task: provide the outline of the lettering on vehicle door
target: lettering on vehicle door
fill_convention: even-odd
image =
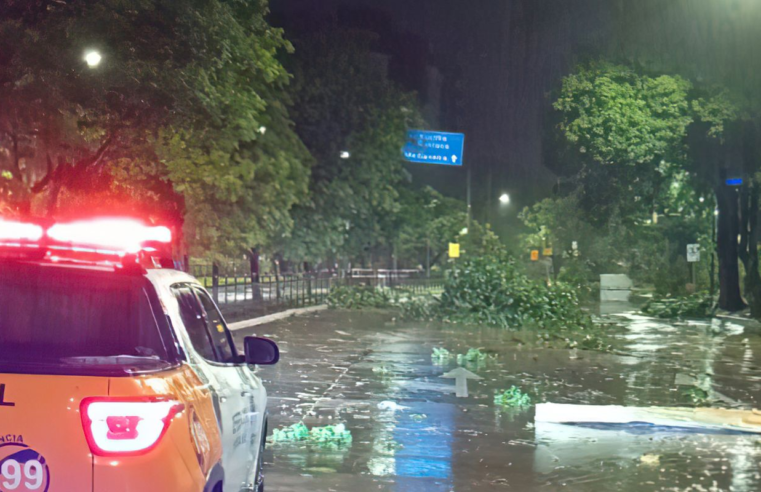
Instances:
[[[11,402],[5,401],[5,397],[6,385],[4,384],[0,384],[0,406],[4,406],[11,407],[15,406],[15,403]]]

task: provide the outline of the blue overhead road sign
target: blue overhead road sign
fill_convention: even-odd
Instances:
[[[402,150],[405,159],[410,162],[458,166],[463,166],[464,134],[417,130],[409,130],[406,144]]]

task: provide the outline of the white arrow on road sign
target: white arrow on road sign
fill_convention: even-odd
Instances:
[[[452,155],[452,157],[451,158],[453,163],[457,163],[458,158],[457,157],[456,155]]]
[[[468,397],[467,379],[480,380],[483,378],[473,373],[462,367],[459,367],[440,376],[443,378],[455,379],[456,383],[456,397]]]

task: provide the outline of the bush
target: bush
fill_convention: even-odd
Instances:
[[[361,285],[359,286],[343,286],[333,287],[328,295],[327,302],[330,308],[356,309],[375,308],[381,309],[390,308],[398,308],[401,312],[402,317],[420,320],[431,320],[437,318],[438,300],[435,296],[427,296],[413,295],[406,291],[389,288],[384,288]]]
[[[512,258],[504,254],[465,259],[453,268],[445,283],[439,306],[440,315],[447,321],[470,324],[483,324],[507,328],[530,325],[542,328],[585,327],[591,323],[589,316],[580,308],[579,299],[574,289],[564,284],[547,285],[532,281],[518,271]]]
[[[599,283],[594,281],[594,275],[590,267],[583,260],[576,258],[572,258],[562,265],[557,280],[575,289],[580,299],[586,300],[599,297]]]
[[[532,281],[518,271],[513,259],[504,253],[490,255],[462,260],[453,267],[444,283],[444,291],[440,297],[430,296],[412,296],[408,292],[389,289],[377,289],[369,286],[351,287],[337,287],[331,290],[327,300],[330,307],[354,309],[371,308],[398,308],[404,318],[423,320],[442,320],[455,323],[476,325],[480,324],[505,328],[530,328],[553,331],[578,348],[602,350],[609,348],[596,337],[588,334],[581,339],[575,340],[593,326],[590,316],[582,310],[575,287],[562,283],[549,286],[543,283]]]
[[[645,314],[660,318],[703,318],[712,317],[714,313],[713,308],[713,300],[709,293],[698,293],[689,296],[679,297],[673,297],[667,296],[654,298],[646,302],[640,310]]]
[[[669,295],[683,296],[687,293],[686,289],[688,268],[686,260],[680,256],[674,261],[662,260],[660,266],[651,277],[657,294],[665,297]]]
[[[401,310],[401,314],[403,318],[419,320],[432,320],[438,317],[439,304],[440,300],[434,296],[418,296],[406,298],[402,297],[398,299],[398,306]]]
[[[394,291],[387,289],[378,289],[371,286],[340,286],[332,288],[327,298],[328,306],[332,308],[357,309],[372,308],[389,308],[396,305],[397,296]]]

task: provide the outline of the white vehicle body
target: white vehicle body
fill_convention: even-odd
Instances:
[[[192,292],[200,300],[206,299],[212,304],[217,313],[209,313],[205,322],[213,321],[220,337],[228,340],[236,357],[238,357],[230,331],[208,293],[194,277],[176,270],[157,269],[147,271],[146,277],[153,285],[170,319],[173,328],[191,367],[208,387],[213,396],[223,448],[222,465],[224,472],[224,491],[239,491],[256,490],[261,480],[261,456],[266,436],[266,418],[267,394],[261,380],[257,375],[255,366],[250,366],[244,362],[213,360],[198,347],[191,336],[191,327],[187,326],[187,313],[184,319],[180,300],[182,293]],[[215,315],[219,317],[212,320],[208,318]],[[204,310],[209,311],[210,307],[206,306]]]

